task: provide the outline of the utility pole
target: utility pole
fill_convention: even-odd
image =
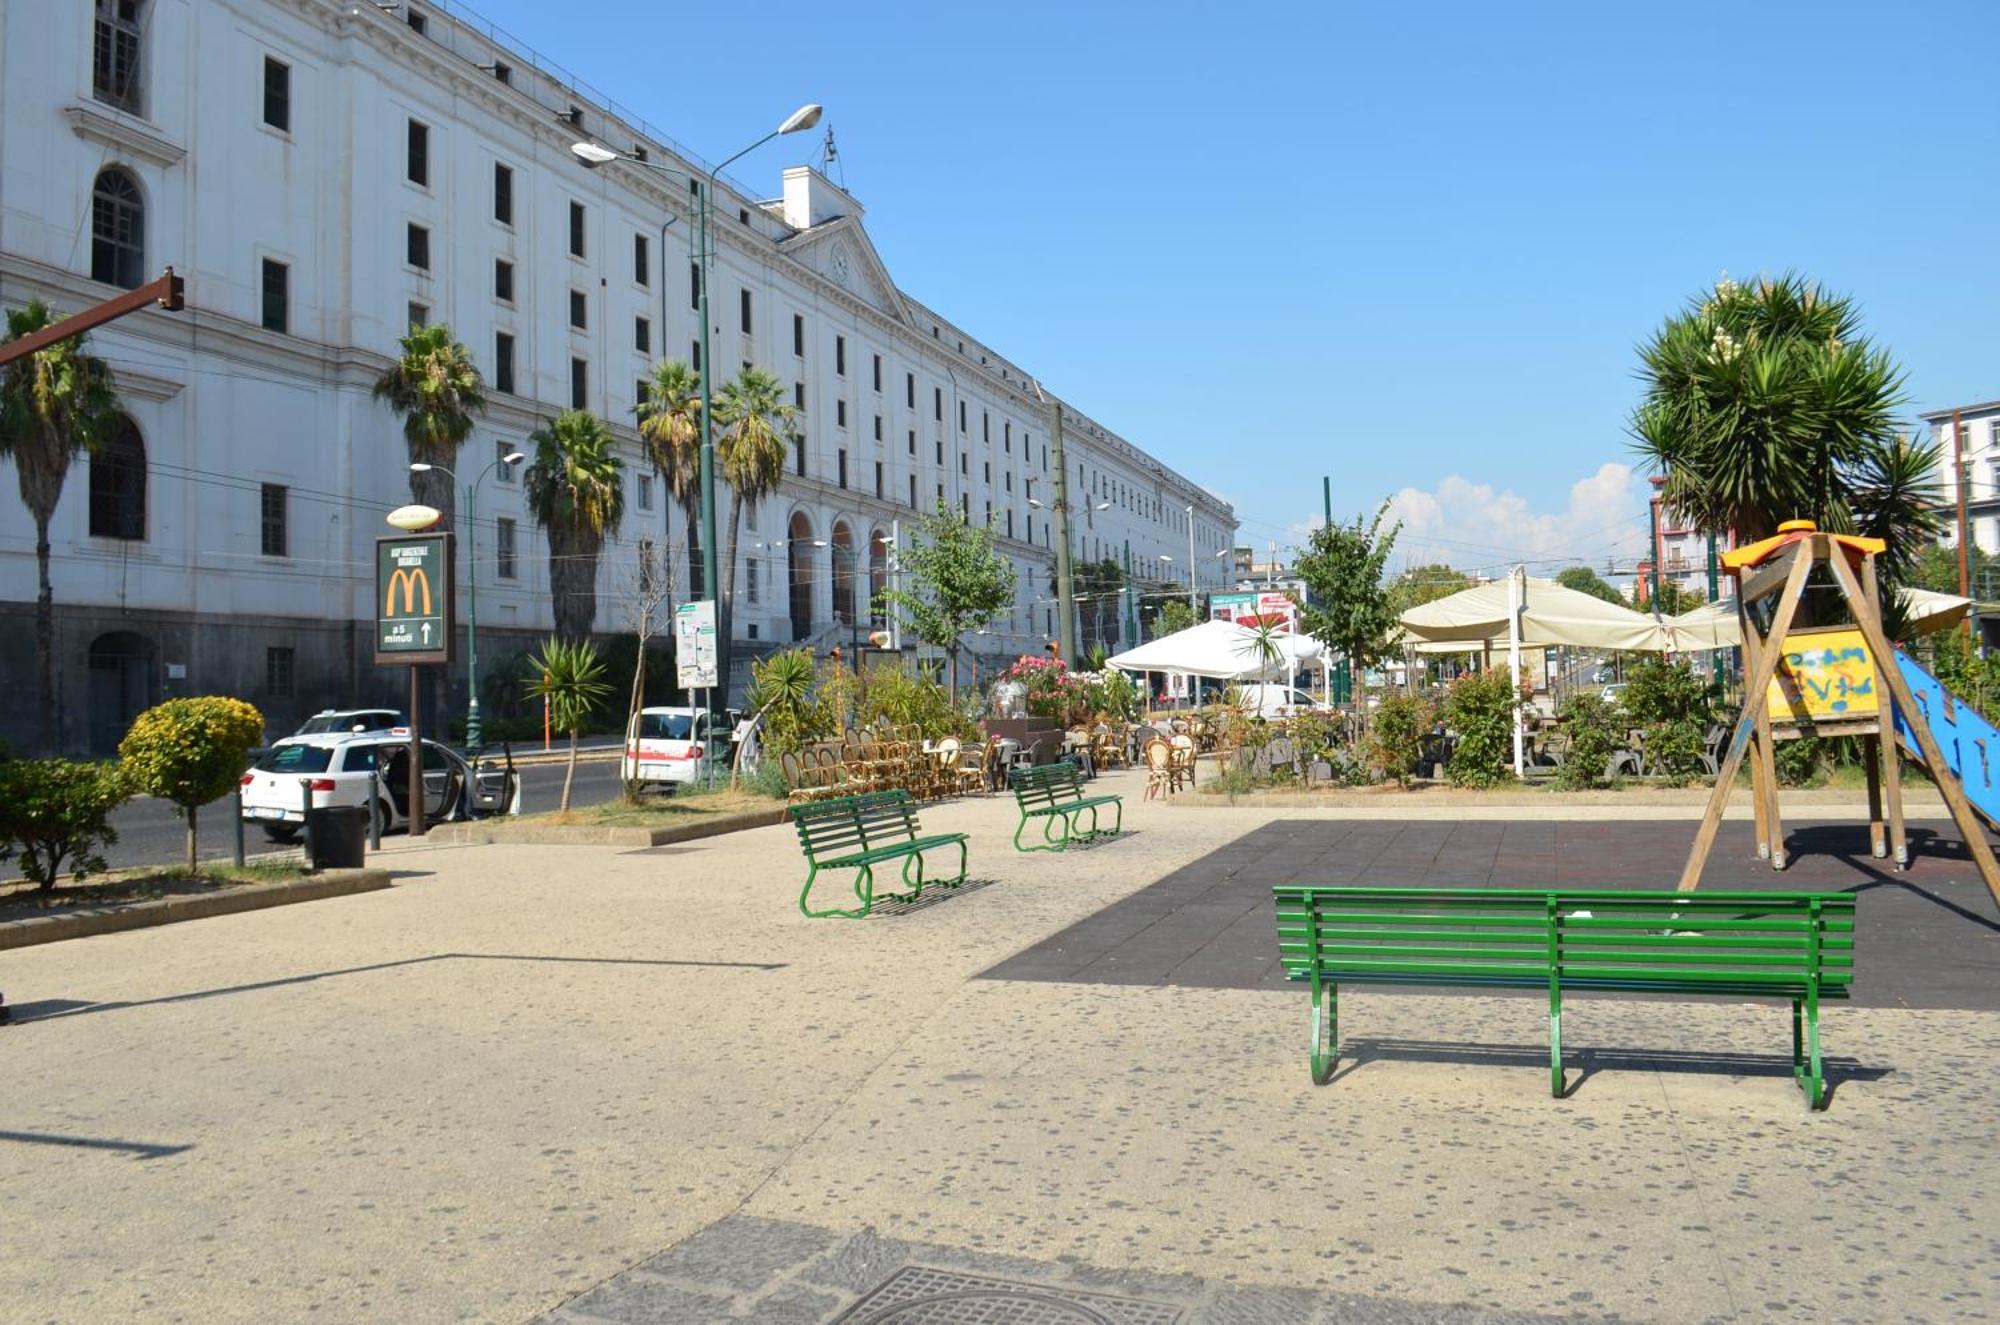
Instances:
[[[1324,523],[1330,529],[1332,521],[1331,498],[1331,481],[1330,476],[1323,476]]]
[[[1073,575],[1071,559],[1069,505],[1067,498],[1067,478],[1062,426],[1063,407],[1061,402],[1044,394],[1037,379],[1033,384],[1038,397],[1051,405],[1051,458],[1054,471],[1054,494],[1052,508],[1056,526],[1056,573],[1058,645],[1065,666],[1073,665],[1076,658]]]
[[[1970,597],[1969,548],[1966,481],[1967,477],[1963,455],[1963,435],[1959,410],[1954,410],[1952,414],[1953,454],[1953,474],[1956,497],[1957,532],[1959,571],[1959,596]],[[1967,630],[1970,639],[1970,625],[1968,621]]]
[[[1656,619],[1661,615],[1660,596],[1663,568],[1662,563],[1660,527],[1660,502],[1656,491],[1649,505],[1651,533],[1650,538],[1652,556],[1653,580],[1652,607]]]
[[[1129,539],[1124,540],[1124,615],[1127,622],[1126,649],[1137,647],[1139,641],[1137,604],[1133,578],[1130,544]]]

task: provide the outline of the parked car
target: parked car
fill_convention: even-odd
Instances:
[[[711,759],[718,771],[725,772],[731,751],[732,727],[729,716],[689,707],[646,707],[634,715],[629,726],[620,771],[621,779],[629,783],[651,784],[669,789],[701,780]]]
[[[328,733],[286,738],[262,753],[240,780],[243,820],[257,823],[272,841],[289,842],[301,831],[307,793],[314,808],[368,805],[371,786],[377,794],[383,829],[406,826],[409,757],[407,737],[383,734]],[[423,744],[423,803],[427,822],[471,818],[474,812],[516,814],[520,808],[520,781],[510,768],[488,760],[476,766],[445,746],[426,740]]]
[[[338,710],[328,709],[320,712],[307,719],[295,734],[299,736],[341,733],[354,734],[390,731],[397,728],[407,730],[408,718],[402,711],[390,709],[370,709]]]
[[[1336,708],[1305,689],[1270,683],[1251,683],[1240,686],[1241,704],[1248,714],[1265,718],[1273,718],[1299,712],[1333,712]]]
[[[1600,693],[1601,699],[1608,704],[1619,704],[1623,693],[1628,689],[1629,683],[1618,682],[1611,684],[1605,685]]]

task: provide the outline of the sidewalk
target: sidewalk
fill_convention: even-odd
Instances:
[[[1107,1320],[1940,1319],[1988,1308],[2000,1013],[1957,1008],[1833,1007],[1826,1016],[1829,1051],[1849,1065],[1828,1113],[1807,1115],[1784,1072],[1782,1008],[1578,999],[1565,1038],[1603,1051],[1572,1099],[1550,1100],[1535,999],[1361,993],[1343,1000],[1343,1020],[1375,1049],[1325,1089],[1308,1082],[1299,991],[980,977],[1187,866],[1255,828],[1333,816],[1144,803],[1138,775],[1101,779],[1127,795],[1127,838],[1063,855],[1016,855],[1007,798],[924,807],[925,829],[972,833],[972,883],[958,894],[854,923],[800,917],[796,841],[783,826],[650,851],[396,845],[397,887],[378,894],[25,951],[6,962],[6,987],[24,1022],[0,1032],[11,1066],[0,1176],[14,1254],[0,1264],[0,1299],[69,1320],[604,1321],[825,1320],[873,1295],[918,1292],[913,1264],[978,1282],[953,1291],[1090,1303]],[[1483,1048],[1478,1062],[1410,1051],[1439,1043]]]

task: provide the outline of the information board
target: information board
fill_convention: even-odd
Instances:
[[[1772,718],[1781,721],[1786,714],[1807,723],[1874,717],[1882,707],[1874,685],[1874,667],[1865,637],[1857,629],[1791,632],[1786,639],[1784,652],[1768,690]]]
[[[678,684],[682,690],[712,688],[718,685],[717,665],[716,604],[712,599],[679,604],[676,610],[674,630]]]
[[[452,535],[447,532],[378,538],[375,583],[375,665],[447,664],[453,660],[455,629]]]

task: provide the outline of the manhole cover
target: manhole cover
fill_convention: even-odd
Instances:
[[[836,1325],[1179,1325],[1182,1308],[1134,1299],[1062,1289],[1037,1284],[991,1279],[919,1266],[905,1266],[839,1318]]]

